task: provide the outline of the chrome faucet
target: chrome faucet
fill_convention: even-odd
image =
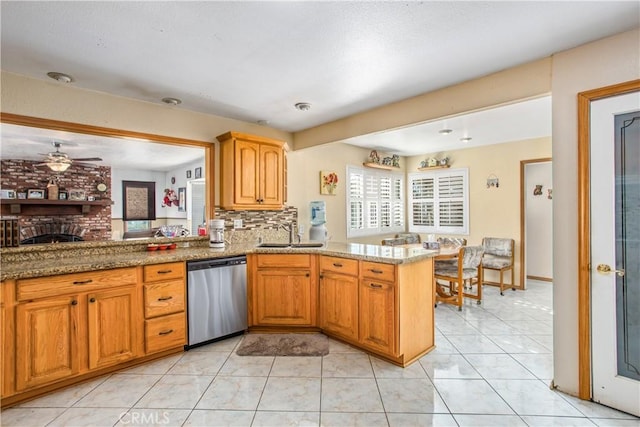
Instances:
[[[295,226],[293,222],[292,222],[287,225],[285,224],[281,224],[280,227],[289,232],[289,247],[293,244],[295,232]],[[300,239],[299,235],[297,239]]]

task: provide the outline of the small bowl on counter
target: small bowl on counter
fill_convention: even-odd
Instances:
[[[157,244],[148,244],[147,247],[147,251],[155,251],[159,249],[159,245]]]

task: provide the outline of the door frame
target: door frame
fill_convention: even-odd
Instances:
[[[590,221],[591,217],[590,206],[590,104],[594,101],[633,92],[640,91],[640,79],[577,93],[578,107],[578,266],[578,397],[587,401],[592,398],[591,352],[591,288],[590,271],[591,249]]]
[[[525,170],[527,165],[537,163],[552,162],[552,157],[548,157],[546,158],[542,158],[526,160],[521,160],[520,163],[520,247],[520,272],[519,276],[520,286],[519,288],[523,290],[526,289],[526,211],[526,198],[525,177],[526,179]]]

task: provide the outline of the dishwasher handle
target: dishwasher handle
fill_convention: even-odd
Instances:
[[[187,271],[194,271],[229,266],[238,265],[242,265],[246,264],[246,256],[237,256],[239,257],[221,258],[216,258],[204,260],[189,262],[187,264]]]

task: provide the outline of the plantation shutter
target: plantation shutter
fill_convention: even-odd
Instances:
[[[409,230],[413,232],[445,233],[450,234],[468,234],[468,172],[467,168],[457,169],[419,172],[408,175],[411,188],[409,200],[410,211]]]

